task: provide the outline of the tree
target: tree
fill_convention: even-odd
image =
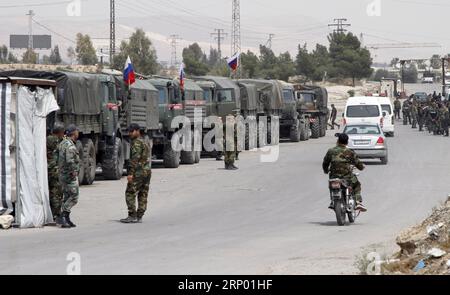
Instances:
[[[22,61],[23,63],[28,64],[37,64],[38,60],[38,56],[33,49],[27,49],[27,51],[23,54]]]
[[[183,62],[184,60],[186,74],[190,75],[199,76],[205,75],[209,72],[209,68],[207,62],[207,58],[198,44],[199,43],[190,44],[189,47],[183,49]]]
[[[397,74],[393,73],[391,73],[387,70],[383,69],[379,69],[374,73],[373,80],[376,81],[381,81],[382,78],[394,78],[398,79],[399,78]]]
[[[76,57],[76,53],[73,47],[69,47],[67,50],[67,56],[69,59],[70,60],[70,64],[72,65],[74,60]]]
[[[418,79],[418,72],[416,66],[412,64],[408,67],[405,66],[404,69],[403,75],[404,81],[402,82],[407,83],[417,83]]]
[[[314,74],[314,65],[313,58],[309,53],[307,49],[307,45],[306,42],[303,46],[299,45],[298,48],[298,53],[296,59],[296,74],[305,76],[310,79],[312,79]]]
[[[390,63],[390,66],[394,68],[398,68],[397,67],[400,62],[400,59],[397,57],[396,57],[392,59]]]
[[[279,55],[276,67],[276,79],[282,80],[288,82],[289,78],[290,77],[295,75],[295,65],[293,61],[289,52],[286,52]]]
[[[55,46],[53,50],[52,50],[49,58],[49,62],[54,65],[60,64],[62,61],[62,57],[61,59],[60,53],[59,46]]]
[[[48,65],[52,64],[50,59],[51,59],[48,55],[44,55],[42,58],[42,64],[47,65]]]
[[[335,32],[329,35],[328,39],[330,43],[330,50],[329,48],[331,63],[335,71],[333,74],[341,78],[352,78],[354,86],[355,84],[355,79],[367,78],[371,76],[373,72],[371,67],[372,63],[372,59],[369,51],[365,48],[361,48],[361,43],[358,38],[351,33],[346,34]]]
[[[133,64],[135,71],[141,74],[148,75],[157,73],[159,69],[159,65],[157,61],[157,56],[156,51],[153,46],[151,41],[146,35],[143,29],[137,29],[132,35],[128,41],[130,42],[122,41],[120,48],[120,53],[114,57],[113,62],[113,67],[118,70],[122,71],[126,61],[129,56]]]
[[[329,53],[327,47],[319,44],[316,44],[316,48],[313,52],[312,54],[313,66],[313,72],[312,79],[316,81],[319,81],[323,79],[330,71],[331,70],[332,72],[330,59]]]
[[[441,56],[436,54],[432,56],[430,60],[430,64],[433,69],[440,69],[442,65]]]
[[[95,48],[93,46],[91,39],[89,35],[84,35],[80,33],[78,33],[76,39],[76,46],[75,51],[77,55],[78,62],[82,64],[83,65],[93,65],[99,62],[97,57]]]
[[[220,58],[219,53],[217,49],[211,48],[210,51],[209,57],[207,62],[209,67],[212,68],[217,65],[220,61]]]
[[[278,60],[273,51],[269,48],[265,46],[261,45],[260,46],[260,67],[259,67],[261,71],[260,73],[262,78],[267,79],[276,79],[277,77],[277,66]]]
[[[4,45],[2,46],[0,46],[0,64],[11,63],[17,63],[19,62],[17,58],[10,52],[8,51],[8,47]]]
[[[256,54],[250,51],[247,51],[247,53],[242,53],[241,56],[241,73],[244,78],[258,78],[260,77],[259,66],[259,59]]]

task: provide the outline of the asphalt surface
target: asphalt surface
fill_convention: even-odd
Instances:
[[[352,274],[358,272],[354,266],[355,258],[368,248],[375,249],[381,254],[395,249],[394,239],[399,231],[418,222],[429,214],[433,208],[448,196],[449,139],[420,133],[408,127],[397,126],[396,138],[389,138],[390,162],[386,167],[376,162],[370,163],[360,177],[363,187],[363,193],[369,212],[359,217],[355,225],[342,227],[336,225],[334,213],[327,209],[329,202],[327,178],[321,171],[321,162],[327,149],[334,145],[335,139],[331,130],[325,138],[304,143],[281,143],[280,159],[274,163],[260,163],[258,153],[243,153],[238,164],[241,169],[233,173],[222,169],[223,164],[212,159],[203,159],[200,165],[182,167],[176,170],[154,168],[149,209],[143,224],[126,225],[117,222],[127,214],[124,198],[125,180],[113,182],[100,181],[89,187],[82,187],[80,203],[74,210],[72,219],[79,225],[76,229],[65,230],[49,227],[42,229],[0,231],[0,274],[65,274],[69,264],[68,255],[74,252],[79,254],[81,274],[335,274]]]

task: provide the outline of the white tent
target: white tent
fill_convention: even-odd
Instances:
[[[49,201],[46,149],[46,116],[59,109],[54,94],[56,83],[53,81],[33,79],[24,79],[11,77],[6,79],[0,78],[1,91],[0,118],[1,135],[0,140],[0,176],[1,190],[0,215],[11,214],[14,208],[16,224],[22,228],[41,227],[53,221]]]

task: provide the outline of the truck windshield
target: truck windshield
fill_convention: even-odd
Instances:
[[[165,104],[167,101],[167,97],[166,92],[164,88],[160,88],[158,89],[159,95],[159,104]]]
[[[212,98],[212,94],[210,90],[204,90],[203,93],[203,99],[208,102],[211,102]]]
[[[380,115],[379,105],[359,105],[357,106],[349,106],[347,109],[347,117],[351,118],[366,117],[379,117]]]
[[[231,89],[227,90],[218,90],[217,93],[218,102],[233,102],[233,93]]]
[[[293,102],[294,100],[294,94],[292,90],[286,89],[287,90],[283,90],[283,97],[285,102]]]
[[[300,95],[301,97],[299,98],[303,99],[306,103],[314,103],[314,95],[310,93],[301,93]]]

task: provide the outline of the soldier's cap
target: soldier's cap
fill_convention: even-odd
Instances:
[[[70,135],[77,131],[79,131],[78,127],[75,125],[72,124],[70,125],[66,128],[65,133],[68,135]]]
[[[130,124],[130,125],[127,130],[128,132],[132,132],[137,130],[141,130],[141,128],[138,124],[134,123]]]

